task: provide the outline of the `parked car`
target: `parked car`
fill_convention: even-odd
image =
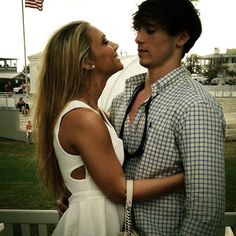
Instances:
[[[28,93],[29,91],[30,93],[30,85],[28,82],[27,86],[23,81],[19,87],[15,87],[13,88],[13,92],[18,93],[26,93],[26,88]]]
[[[236,85],[236,78],[232,77],[226,77],[226,84],[231,85]]]
[[[23,93],[22,86],[18,86],[20,87],[15,87],[13,88],[13,92],[18,93]]]
[[[213,78],[211,81],[211,85],[224,85],[229,84],[229,81],[233,78],[231,77],[215,77],[217,78]]]
[[[192,76],[191,74],[192,78],[202,84],[206,84],[204,83],[209,79],[203,76],[204,75],[196,74],[192,74]]]

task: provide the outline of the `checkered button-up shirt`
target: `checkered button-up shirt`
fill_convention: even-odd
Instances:
[[[191,78],[186,68],[179,67],[152,85],[152,99],[149,110],[148,119],[148,126],[144,152],[141,157],[127,159],[124,167],[127,178],[135,179],[156,178],[175,174],[180,171],[185,171],[185,189],[154,200],[134,203],[134,213],[135,223],[141,235],[182,236],[214,236],[224,216],[225,204],[225,185],[224,150],[225,122],[223,112],[217,101],[207,92],[201,84]],[[145,73],[127,79],[124,92],[116,97],[113,101],[110,114],[112,123],[119,134],[127,107],[137,86],[145,80]],[[139,145],[142,138],[144,122],[144,108],[147,104],[143,102],[136,114],[132,128],[129,124],[129,117],[126,118],[123,139],[125,147],[131,153],[135,151]]]

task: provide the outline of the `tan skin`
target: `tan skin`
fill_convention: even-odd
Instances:
[[[148,69],[148,75],[146,78],[144,89],[140,92],[136,98],[132,107],[129,114],[130,116],[130,123],[132,124],[134,120],[135,115],[140,105],[146,101],[151,95],[151,85],[168,73],[181,65],[181,56],[184,44],[186,43],[189,38],[188,33],[184,32],[182,34],[175,36],[171,36],[167,35],[165,31],[162,30],[155,25],[150,24],[145,27],[143,27],[139,30],[135,40],[138,46],[138,50],[140,62],[140,64]]]
[[[182,53],[184,45],[189,40],[189,35],[187,32],[183,32],[175,36],[169,36],[165,31],[161,30],[158,26],[153,24],[149,24],[139,29],[135,40],[138,46],[139,61],[141,65],[148,69],[148,75],[145,82],[145,86],[142,92],[146,91],[145,93],[151,95],[151,85],[161,78],[166,75],[171,71],[181,66]],[[143,100],[142,98],[137,97],[136,101]],[[131,108],[131,113],[133,112]]]
[[[85,102],[98,112],[97,113],[89,109],[83,108],[72,110],[63,117],[60,128],[59,137],[60,142],[64,150],[71,154],[82,156],[85,166],[97,185],[106,196],[113,201],[119,203],[125,202],[125,189],[126,181],[123,170],[114,151],[111,139],[103,116],[102,116],[97,104],[99,98],[109,77],[116,72],[124,68],[119,59],[116,52],[118,45],[112,42],[104,43],[104,34],[97,29],[92,27],[90,33],[92,39],[93,39],[91,47],[94,56],[83,66],[91,71],[91,77],[92,85],[86,93],[86,97],[76,97],[75,100],[77,99]],[[150,200],[170,193],[182,188],[184,184],[184,174],[180,173],[173,176],[162,178],[139,180],[134,180],[134,200]],[[80,168],[72,172],[72,177],[76,179],[81,179],[85,178],[85,168]],[[63,195],[58,199],[59,213],[63,213],[66,207],[63,203]],[[65,195],[70,196],[68,189]],[[96,69],[91,69],[94,64]],[[136,108],[132,111],[135,112]]]

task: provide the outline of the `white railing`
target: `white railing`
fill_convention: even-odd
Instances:
[[[209,92],[209,93],[215,97],[236,97],[236,85],[230,85],[214,86],[210,86],[204,85],[204,86]]]
[[[15,108],[16,101],[15,100],[15,93],[11,92],[0,92],[0,107],[3,108]]]
[[[55,227],[55,226],[58,222],[59,219],[58,214],[56,210],[28,210],[8,209],[0,209],[0,223],[3,223],[3,228],[1,233],[0,231],[0,236],[19,236],[17,235],[28,236],[34,235],[43,236],[49,236]],[[17,225],[20,225],[20,227],[16,228]]]
[[[26,236],[36,235],[43,236],[49,236],[58,222],[59,220],[58,214],[56,210],[24,210],[4,209],[0,209],[0,223],[3,223],[2,227],[2,231],[0,232],[0,236],[15,236],[19,235]],[[229,236],[234,235],[231,229],[236,229],[236,212],[226,212],[222,225],[217,234],[217,236]],[[20,233],[14,235],[14,224],[20,224]],[[38,226],[32,230],[32,225]],[[229,229],[231,233],[229,235]]]

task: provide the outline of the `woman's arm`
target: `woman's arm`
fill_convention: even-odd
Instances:
[[[65,150],[71,154],[80,154],[88,171],[98,186],[105,195],[113,201],[118,203],[125,202],[125,195],[126,179],[121,165],[115,153],[110,136],[109,132],[106,125],[101,117],[90,109],[80,108],[82,109],[75,109],[64,116],[61,123],[59,135],[59,139],[62,146]],[[184,186],[184,175],[183,173],[163,178],[139,180],[134,180],[134,200],[150,200],[167,194],[175,191]]]
[[[167,177],[163,177],[159,179],[155,179],[135,180],[134,183],[134,201],[153,199],[157,197],[159,197],[155,195],[163,196],[169,193],[174,192],[184,186],[184,174],[182,173],[178,173],[178,174],[171,176]],[[57,210],[60,216],[61,217],[67,209],[68,207],[68,198],[72,195],[66,187],[65,191],[61,194],[57,200]],[[157,194],[153,193],[153,187],[156,187]]]

